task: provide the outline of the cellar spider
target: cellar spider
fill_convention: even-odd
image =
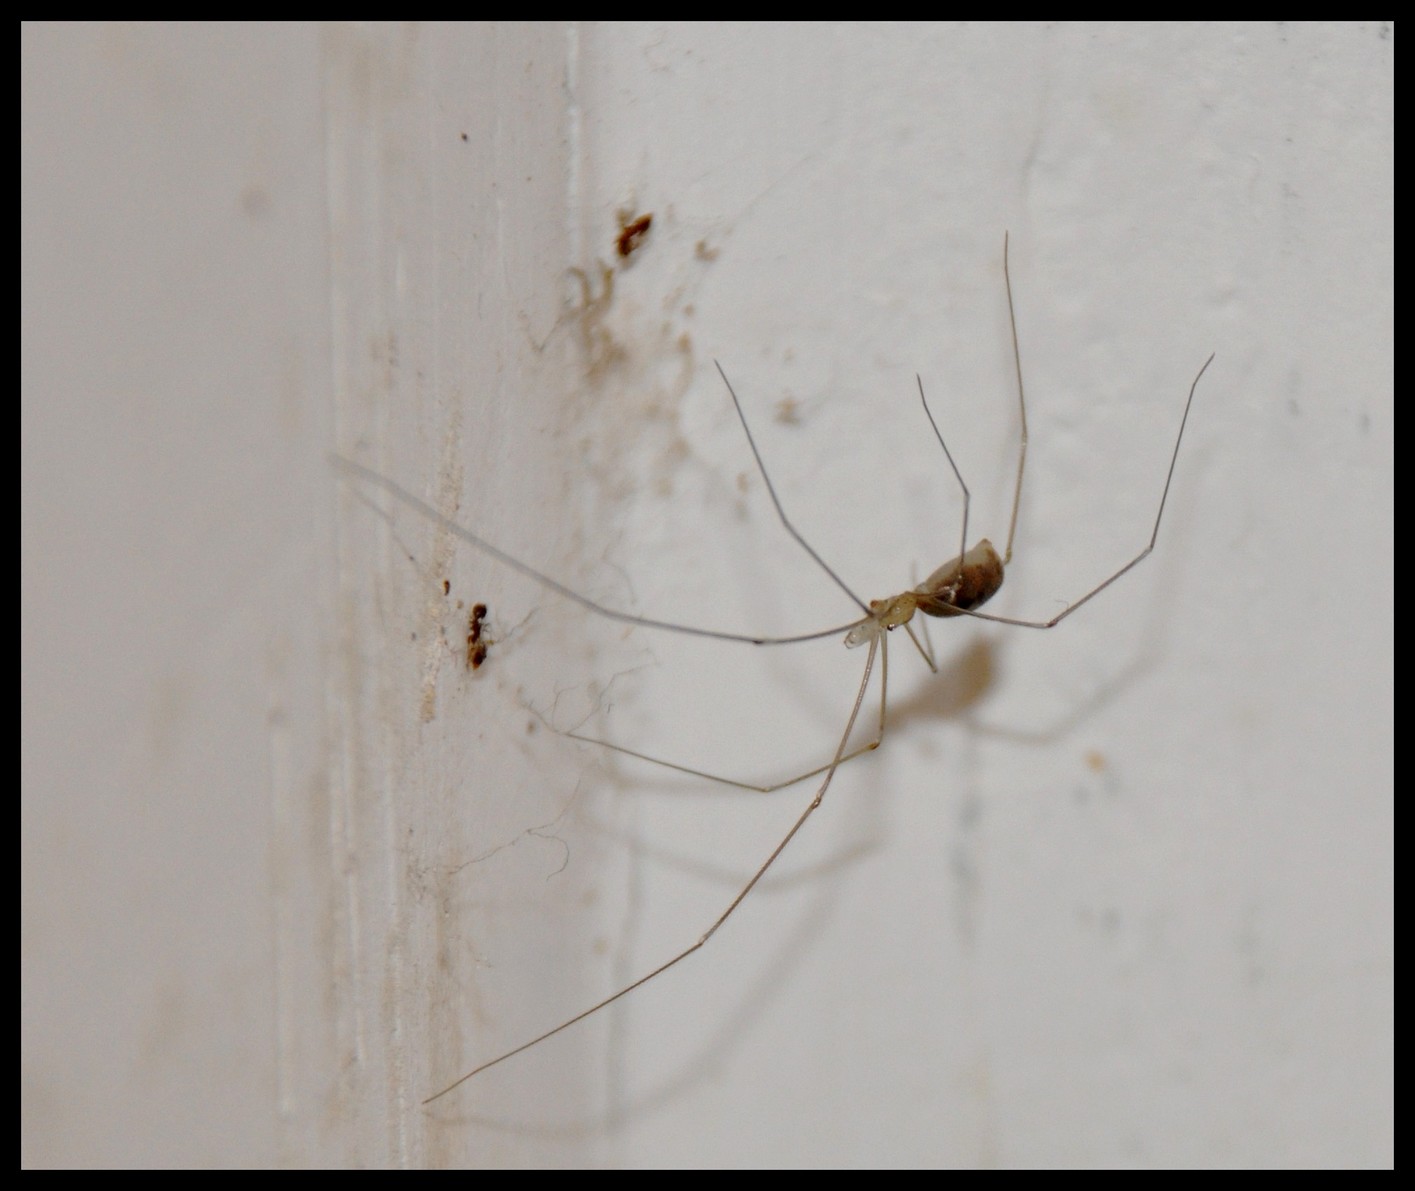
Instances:
[[[1214,356],[1203,362],[1189,389],[1149,541],[1134,557],[1048,620],[1032,620],[996,615],[978,610],[999,590],[1012,555],[1025,469],[1028,440],[1025,397],[1005,235],[1003,261],[1021,425],[1019,457],[1006,545],[1001,555],[987,538],[968,548],[967,537],[971,495],[928,406],[921,379],[916,377],[923,411],[964,497],[959,553],[919,583],[895,595],[866,602],[861,600],[794,527],[778,498],[738,398],[721,365],[716,364],[781,525],[819,567],[859,608],[861,615],[848,623],[816,632],[776,637],[756,636],[658,620],[607,607],[518,560],[452,520],[393,481],[354,462],[336,458],[338,468],[381,489],[459,539],[529,579],[600,616],[639,627],[762,646],[795,644],[843,634],[846,648],[867,647],[862,675],[845,725],[829,762],[770,786],[740,782],[571,732],[564,734],[692,776],[766,794],[818,776],[820,780],[806,807],[735,896],[696,940],[642,976],[544,1032],[472,1068],[422,1102],[427,1105],[447,1095],[473,1077],[516,1056],[583,1021],[640,988],[701,949],[752,892],[823,801],[840,766],[880,746],[886,725],[888,673],[888,633],[902,626],[927,665],[938,672],[931,647],[921,642],[910,623],[916,613],[939,618],[962,616],[1030,629],[1052,629],[1141,563],[1154,550],[1195,391]],[[851,751],[847,746],[862,709],[877,659],[880,667],[879,716],[872,740]]]

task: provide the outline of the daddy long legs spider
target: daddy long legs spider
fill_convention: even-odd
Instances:
[[[964,616],[1022,628],[1046,630],[1058,625],[1146,559],[1155,548],[1197,384],[1214,358],[1211,354],[1194,376],[1184,406],[1149,539],[1133,557],[1047,620],[1034,620],[990,614],[980,609],[999,590],[1012,555],[1026,465],[1028,437],[1025,396],[1008,258],[1008,240],[1005,236],[1003,261],[1021,428],[1017,468],[1006,545],[1000,554],[987,538],[967,547],[971,495],[929,407],[921,378],[916,378],[923,412],[964,498],[958,555],[933,571],[924,581],[886,598],[863,601],[802,536],[789,518],[775,490],[738,397],[720,364],[716,366],[730,397],[757,468],[783,528],[818,567],[860,610],[853,621],[826,629],[784,636],[761,636],[656,619],[606,606],[531,566],[460,525],[394,481],[352,461],[336,458],[335,465],[347,474],[380,489],[486,556],[600,617],[643,628],[758,646],[790,645],[841,635],[847,648],[865,647],[865,662],[844,726],[830,759],[814,768],[770,785],[756,785],[727,778],[573,732],[564,734],[691,776],[765,794],[819,777],[809,802],[749,878],[705,930],[670,957],[602,999],[539,1034],[475,1066],[427,1098],[425,1104],[442,1098],[474,1077],[565,1031],[634,992],[697,952],[721,928],[756,887],[822,803],[841,765],[880,746],[887,722],[888,633],[902,626],[930,670],[938,670],[931,650],[914,632],[911,622],[917,613],[937,618]],[[879,712],[872,740],[854,749],[848,747],[878,661],[880,675]]]

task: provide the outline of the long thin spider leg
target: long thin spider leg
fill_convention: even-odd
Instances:
[[[927,620],[919,622],[928,648],[920,642],[918,637],[915,633],[912,624],[906,622],[903,626],[915,647],[932,672],[936,674],[938,670],[932,651],[931,640],[928,635]]]
[[[1019,458],[1013,505],[1003,562],[1005,567],[1011,561],[1018,516],[1028,444],[1028,428],[1014,303],[1010,277],[1008,245],[1010,235],[1005,231],[1004,240],[1004,276],[1008,305],[1011,334],[1014,351],[1014,363],[1017,380],[1021,426],[1020,435]]]
[[[1199,381],[1216,356],[1211,354],[1194,378],[1189,392],[1168,470],[1151,537],[1147,545],[1132,559],[1053,618],[1045,621],[1035,621],[1005,617],[961,608],[954,610],[958,614],[1003,624],[1048,630],[1076,611],[1144,560],[1152,551],[1156,543],[1188,417]]]
[[[634,615],[598,604],[573,589],[518,560],[460,525],[394,481],[360,464],[332,454],[329,459],[335,467],[383,490],[399,501],[422,514],[441,528],[506,566],[548,589],[606,618],[647,628],[678,632],[706,638],[762,645],[783,645],[816,640],[841,634],[866,622],[868,616],[846,624],[805,634],[778,637],[758,636],[714,630]]]
[[[971,494],[958,468],[930,410],[923,388],[921,378],[916,374],[921,402],[930,424],[963,493],[964,501],[960,547],[958,556],[960,560],[967,552],[967,531],[971,498]]]
[[[424,1106],[440,1099],[476,1075],[513,1057],[573,1026],[646,984],[700,949],[730,917],[756,886],[821,803],[843,758],[849,738],[861,709],[881,637],[871,637],[863,675],[834,758],[810,803],[752,876],[713,923],[697,941],[651,971],[587,1009],[531,1040],[473,1069],[424,1101]]]
[[[860,608],[868,616],[871,610],[843,581],[796,529],[786,515],[765,467],[737,395],[720,364],[715,359],[714,363],[728,390],[770,497],[781,521],[786,530],[821,568]]]
[[[760,784],[742,781],[677,763],[598,738],[584,735],[576,731],[552,729],[569,738],[608,749],[657,766],[745,791],[767,794],[783,789],[820,775],[853,759],[877,749],[882,742],[885,730],[888,676],[887,638],[883,638],[884,648],[881,657],[881,683],[879,717],[873,740],[828,763],[773,784]]]
[[[903,626],[910,639],[932,673],[937,674],[938,670],[932,647],[931,637],[928,627],[928,617],[919,620],[919,626],[923,639],[922,645],[911,621],[904,622]],[[910,574],[910,584],[912,589],[918,587],[917,563],[911,563]]]
[[[786,788],[826,772],[833,763],[828,763],[781,781],[766,785],[743,781],[701,770],[638,751],[609,741],[565,731],[564,735],[571,739],[600,747],[670,770],[748,792],[767,794]],[[839,765],[878,748],[881,740],[875,739],[840,758]]]

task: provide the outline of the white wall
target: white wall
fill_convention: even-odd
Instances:
[[[1391,1150],[1391,30],[1383,26],[983,27],[26,28],[22,41],[22,780],[22,1159],[31,1164],[1388,1164]],[[956,550],[957,496],[916,404],[917,371],[974,494],[974,536],[1005,534],[1016,436],[1000,247],[1008,229],[1033,438],[1016,555],[998,612],[1049,616],[1144,542],[1188,383],[1211,350],[1156,556],[1051,634],[954,623],[932,626],[946,674],[932,679],[896,634],[887,746],[845,770],[776,871],[700,954],[606,1013],[421,1109],[428,1092],[664,960],[711,923],[811,796],[726,794],[553,737],[535,711],[675,760],[744,777],[781,777],[830,755],[863,661],[831,641],[772,652],[626,630],[549,596],[377,492],[333,475],[331,449],[393,476],[456,520],[612,605],[697,624],[783,634],[848,621],[852,607],[776,526],[711,360],[734,380],[783,500],[811,541],[866,599],[891,593]],[[610,262],[616,210],[654,213],[651,236],[589,309],[566,269]],[[475,676],[458,662],[466,604],[486,601],[497,643]]]

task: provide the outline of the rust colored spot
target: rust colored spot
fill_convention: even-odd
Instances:
[[[617,252],[621,258],[627,258],[639,247],[651,227],[653,216],[651,212],[629,222],[624,222],[621,216],[621,230],[616,240]]]
[[[491,643],[489,638],[483,639],[483,621],[488,611],[485,604],[477,603],[473,607],[469,616],[466,655],[467,665],[474,670],[478,669],[485,660]]]

